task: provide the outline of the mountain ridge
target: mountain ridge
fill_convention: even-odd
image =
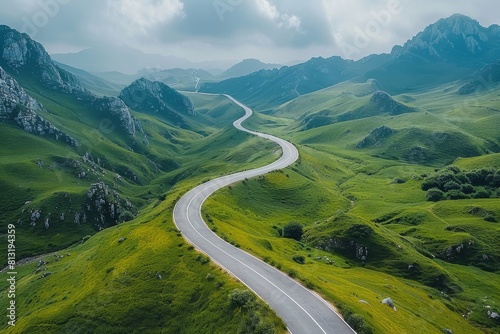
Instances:
[[[232,61],[212,61],[196,63],[184,58],[180,58],[172,55],[168,56],[158,54],[146,53],[140,50],[125,46],[116,46],[111,46],[90,48],[74,53],[60,53],[52,54],[53,59],[69,66],[83,69],[92,73],[97,72],[117,71],[128,74],[134,74],[144,68],[151,67],[163,68],[167,69],[172,68],[181,68],[186,69],[198,67],[205,70],[218,70],[221,68],[227,68],[235,63]]]
[[[232,95],[253,106],[267,109],[276,107],[299,96],[328,87],[343,81],[351,80],[362,82],[371,79],[376,79],[382,89],[392,95],[441,84],[464,78],[481,68],[498,60],[500,53],[500,26],[494,25],[487,28],[483,27],[475,20],[459,13],[431,24],[401,46],[395,46],[390,54],[371,55],[357,61],[346,60],[339,57],[321,58],[313,58],[304,63],[288,67],[283,67],[279,70],[263,70],[243,77],[227,80],[217,83],[204,83],[199,90],[211,93],[226,93]]]
[[[262,70],[267,70],[278,69],[282,67],[282,65],[266,63],[264,63],[257,59],[249,58],[242,61],[234,65],[216,77],[223,80],[226,79],[239,77],[243,76]]]
[[[489,27],[482,27],[479,22],[467,16],[460,14],[455,14],[449,17],[441,19],[427,27],[401,46],[396,46],[391,53],[392,60],[405,57],[416,57],[431,58],[475,68],[480,68],[498,59],[500,52],[500,26],[496,25],[492,25]]]
[[[151,81],[145,78],[139,78],[130,85],[121,91],[119,98],[132,109],[136,111],[148,113],[163,118],[167,119],[178,126],[185,127],[186,123],[181,115],[194,115],[195,111],[192,103],[190,99],[163,83],[158,81]]]
[[[29,133],[33,133],[42,136],[48,135],[52,137],[56,140],[61,140],[67,143],[71,146],[78,146],[79,144],[75,139],[60,130],[51,123],[39,115],[40,111],[44,110],[44,107],[38,102],[26,93],[24,89],[18,84],[18,82],[5,72],[0,65],[0,118],[12,120],[25,131]]]

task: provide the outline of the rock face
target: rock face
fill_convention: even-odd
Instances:
[[[325,238],[317,242],[315,246],[319,249],[332,253],[336,251],[343,253],[347,256],[353,258],[363,261],[366,261],[368,257],[368,246],[364,245],[363,243],[359,243],[355,240],[351,240],[344,238],[339,238],[333,237],[331,238]]]
[[[43,106],[26,93],[22,87],[9,75],[0,66],[0,118],[12,120],[27,132],[42,135],[47,135],[59,140],[63,141],[73,146],[79,145],[76,140],[63,132],[38,114],[39,111],[43,110]]]
[[[487,28],[483,27],[475,20],[463,15],[455,14],[448,18],[439,20],[438,22],[429,26],[401,47],[395,47],[391,54],[393,59],[408,57],[416,58],[421,57],[456,63],[471,67],[482,67],[487,63],[491,63],[498,60],[498,45],[500,45],[500,27],[497,25],[493,25]]]
[[[94,111],[107,117],[111,118],[119,123],[124,131],[133,136],[135,135],[138,130],[142,133],[142,128],[139,121],[131,114],[129,109],[121,99],[114,97],[100,97],[92,96],[88,98],[87,102]]]
[[[0,61],[0,65],[14,73],[25,74],[35,78],[38,78],[43,85],[49,88],[62,91],[68,93],[74,93],[87,95],[90,94],[83,86],[78,79],[68,72],[58,67],[53,63],[51,58],[41,44],[32,40],[27,34],[23,34],[6,26],[1,25],[0,28],[0,50],[1,54]]]
[[[337,251],[342,253],[348,257],[363,261],[368,260],[368,246],[370,238],[374,231],[368,226],[360,224],[354,224],[344,231],[343,235],[333,235],[329,237],[327,236],[319,239],[315,241],[315,247],[328,252],[333,252]]]
[[[143,78],[137,80],[127,87],[121,92],[120,97],[128,106],[134,110],[147,113],[154,114],[161,116],[180,126],[185,126],[185,122],[181,115],[195,115],[193,104],[189,98],[179,93],[165,84],[157,81],[153,82]]]
[[[87,216],[92,225],[98,230],[118,224],[120,222],[132,219],[137,212],[133,205],[129,201],[122,198],[120,196],[116,191],[112,190],[103,182],[93,183],[87,192],[87,199],[85,216]]]
[[[414,111],[414,109],[407,106],[394,100],[389,94],[383,91],[376,91],[372,96],[370,100],[373,104],[374,103],[381,113],[387,113],[391,115],[397,115]]]
[[[4,66],[7,71],[15,76],[19,75],[29,77],[39,81],[44,86],[48,88],[70,94],[76,97],[80,103],[85,104],[95,111],[102,115],[118,122],[123,129],[130,135],[135,135],[137,131],[142,132],[142,128],[139,121],[132,116],[128,108],[120,99],[113,97],[97,97],[90,93],[74,75],[60,68],[54,64],[51,58],[41,44],[31,39],[27,34],[23,34],[6,26],[0,26],[0,66]],[[33,119],[27,122],[33,125]]]

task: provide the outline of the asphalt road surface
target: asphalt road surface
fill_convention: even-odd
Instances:
[[[252,115],[252,110],[231,97],[225,96],[245,110],[246,115],[232,123],[239,130],[276,142],[281,146],[283,154],[280,159],[266,166],[255,169],[221,177],[201,184],[184,195],[177,203],[174,209],[173,216],[175,224],[187,240],[199,250],[207,255],[217,264],[237,278],[266,302],[283,320],[292,334],[309,334],[324,333],[350,334],[355,333],[325,300],[278,270],[244,251],[231,245],[220,238],[211,231],[203,220],[201,213],[202,204],[210,195],[219,189],[236,182],[287,167],[298,159],[298,152],[294,145],[282,139],[266,134],[251,131],[244,128],[241,123]]]

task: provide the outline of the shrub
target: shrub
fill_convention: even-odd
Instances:
[[[484,218],[485,221],[490,222],[497,222],[496,218],[490,213],[488,213]]]
[[[475,192],[475,188],[470,184],[463,184],[461,187],[461,191],[466,194],[471,194]]]
[[[486,198],[490,198],[491,194],[489,191],[484,189],[485,190],[480,190],[475,193],[473,197],[479,199]]]
[[[305,257],[301,255],[294,255],[292,258],[294,261],[300,264],[305,264]]]
[[[351,226],[346,230],[347,237],[348,236],[355,239],[361,239],[368,238],[373,232],[373,230],[369,226],[361,224],[355,224]]]
[[[231,306],[236,307],[250,308],[252,305],[255,299],[254,295],[248,290],[236,289],[235,289],[231,291],[229,295],[229,299]]]
[[[133,213],[127,210],[124,210],[120,215],[118,219],[120,222],[124,222],[129,221],[134,219],[135,217]]]
[[[373,333],[373,331],[371,327],[369,327],[368,323],[367,325],[364,319],[361,315],[353,313],[349,311],[343,313],[344,317],[344,318],[347,323],[359,334],[369,334]]]
[[[427,191],[426,198],[429,202],[430,201],[436,202],[444,199],[445,197],[445,196],[444,192],[437,188],[432,188]]]
[[[444,190],[447,191],[453,190],[457,190],[461,189],[460,185],[457,182],[453,181],[448,181],[444,186]]]
[[[291,222],[287,224],[286,224],[283,229],[283,237],[293,239],[300,241],[301,238],[303,234],[303,229],[302,225],[296,222]]]
[[[452,199],[450,200],[464,199],[471,198],[459,190],[452,190],[447,193],[447,198]]]
[[[206,256],[200,254],[199,256],[198,254],[197,261],[198,261],[202,264],[206,264],[210,262],[210,258]]]

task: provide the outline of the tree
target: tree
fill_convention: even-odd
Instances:
[[[460,190],[461,187],[460,186],[457,182],[453,181],[449,181],[444,185],[444,189],[445,191],[456,190]]]
[[[437,202],[444,199],[444,192],[437,188],[432,188],[427,191],[426,198],[429,201]]]
[[[302,225],[296,222],[290,222],[285,225],[283,229],[283,236],[286,238],[294,239],[298,241],[300,241],[301,238],[303,234],[303,229]]]
[[[461,191],[465,194],[471,194],[475,192],[475,188],[470,184],[463,184],[461,187]]]
[[[447,198],[451,200],[466,199],[471,197],[469,196],[468,196],[459,190],[449,190],[451,191],[447,192]]]

